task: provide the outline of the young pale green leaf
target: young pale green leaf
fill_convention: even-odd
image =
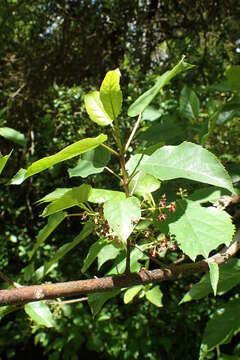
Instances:
[[[140,195],[138,196],[143,196],[145,200],[149,199],[151,193],[159,189],[160,187],[160,181],[151,175],[147,174],[142,171],[139,171],[132,179],[129,184],[130,193]],[[133,155],[126,164],[126,168],[129,175],[131,175],[140,163],[143,164],[148,158],[148,156],[140,154],[136,154],[138,155]]]
[[[94,317],[96,316],[106,302],[112,298],[117,296],[121,291],[122,290],[116,290],[107,292],[101,293],[88,294],[88,303],[90,307],[92,313]]]
[[[41,301],[37,302],[34,302],[24,305],[24,309],[27,314],[36,324],[50,328],[55,326],[55,322],[52,314],[48,305]]]
[[[33,249],[29,254],[29,256],[30,260],[37,250],[45,241],[57,227],[65,218],[67,214],[63,212],[59,212],[59,213],[53,215],[48,218],[48,222],[44,227],[44,228],[40,230],[37,236],[36,241],[36,242]]]
[[[3,156],[0,151],[0,173],[1,175],[2,171],[6,164],[8,160],[11,155],[12,152],[11,152],[7,155]]]
[[[192,68],[194,66],[192,65],[184,62],[184,58],[183,56],[181,60],[173,69],[166,72],[164,74],[157,78],[156,84],[150,89],[143,94],[129,107],[128,112],[128,116],[133,117],[138,115],[143,112],[156,96],[165,85],[175,76],[181,72]]]
[[[82,155],[79,160],[77,165],[73,168],[68,170],[69,176],[70,178],[80,176],[80,177],[85,178],[93,174],[97,174],[102,172],[109,161],[111,157],[110,152],[101,146],[100,146]]]
[[[98,91],[94,91],[85,95],[84,99],[86,110],[91,120],[101,126],[106,126],[112,124],[113,118],[111,118],[105,110],[101,100],[100,98],[100,94]]]
[[[230,301],[227,303],[223,303],[216,311],[214,315],[208,322],[202,340],[201,349],[205,351],[209,351],[213,349],[217,346],[229,341],[230,341],[233,335],[240,331],[240,299],[235,299]]]
[[[199,111],[199,100],[195,92],[191,89],[186,86],[185,85],[181,92],[179,102],[180,112],[182,116],[189,120],[196,120],[198,119]]]
[[[55,213],[74,206],[81,206],[82,203],[87,201],[91,192],[91,186],[86,184],[83,184],[78,187],[73,187],[75,188],[70,189],[62,196],[56,200],[50,203],[44,210],[41,216],[44,217],[51,215]]]
[[[169,227],[170,233],[176,235],[176,239],[183,253],[189,256],[194,261],[197,256],[201,255],[207,258],[210,251],[216,249],[219,245],[224,244],[228,246],[232,240],[235,228],[232,223],[230,215],[223,211],[214,207],[208,207],[210,208],[203,207],[198,203],[193,203],[195,202],[181,200],[176,202],[176,213],[169,215]]]
[[[210,273],[210,280],[214,295],[216,296],[217,292],[217,290],[219,279],[219,268],[218,264],[214,263],[210,263],[209,265]]]
[[[70,190],[72,189],[70,188],[56,188],[56,189],[39,200],[36,202],[39,203],[52,202],[58,199],[64,195],[64,194]]]
[[[102,248],[100,250],[97,256],[98,258],[98,270],[100,270],[101,266],[108,261],[111,260],[115,259],[118,256],[121,249],[113,244],[114,243],[109,244],[109,243]]]
[[[93,224],[91,221],[87,221],[89,222],[86,222],[83,228],[79,234],[70,242],[65,244],[58,249],[54,257],[48,262],[44,265],[44,269],[45,275],[48,271],[52,266],[54,264],[62,258],[74,248],[82,241],[86,238],[92,233],[93,229]]]
[[[138,222],[141,216],[140,201],[134,197],[130,197],[123,200],[116,199],[111,201],[107,201],[104,205],[104,216],[107,221],[112,229],[124,244],[126,241],[131,234],[134,228]]]
[[[188,142],[183,142],[182,144],[175,146],[164,146],[154,152],[140,168],[147,173],[161,180],[168,180],[178,178],[184,178],[201,182],[225,188],[234,194],[234,191],[231,179],[224,167],[212,153],[198,145]]]
[[[114,69],[116,70],[109,71],[106,75],[101,85],[100,92],[100,98],[104,107],[105,110],[108,114],[111,119],[116,119],[118,116],[121,110],[122,104],[122,92],[120,88],[120,74],[121,76],[119,69]]]
[[[1,136],[19,145],[24,146],[26,142],[25,137],[23,134],[16,130],[8,127],[0,127],[0,136]]]
[[[91,193],[88,199],[89,202],[96,203],[104,203],[111,200],[111,201],[120,200],[126,199],[126,196],[124,192],[116,191],[112,190],[98,189],[92,189]]]
[[[104,239],[100,239],[90,246],[88,253],[85,259],[84,260],[83,266],[81,270],[82,273],[86,272],[87,270],[91,265],[97,257],[102,248],[104,248],[106,245],[106,240]]]
[[[29,177],[34,175],[47,169],[59,163],[72,158],[76,156],[80,155],[95,148],[107,140],[107,136],[101,133],[98,137],[94,138],[87,138],[74,143],[66,147],[54,155],[49,156],[41,159],[31,164],[27,169],[28,170],[23,169],[19,170],[22,172],[18,172],[11,182],[11,184],[17,185]]]
[[[163,294],[158,284],[156,287],[155,285],[152,289],[148,290],[145,294],[145,298],[146,296],[147,300],[154,304],[154,305],[158,307],[162,307],[163,306],[162,301]]]
[[[235,258],[233,259],[229,259],[229,261],[219,267],[219,282],[217,288],[217,295],[222,295],[224,294],[240,283],[240,260]],[[194,300],[198,300],[206,296],[211,293],[212,289],[210,279],[210,274],[205,274],[198,283],[194,284],[191,288],[185,295],[179,304]]]
[[[123,301],[124,299],[124,303],[127,304],[132,301],[137,294],[143,289],[144,289],[144,286],[142,285],[137,285],[135,286],[134,286],[125,291]]]

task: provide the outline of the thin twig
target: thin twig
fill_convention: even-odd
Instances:
[[[131,142],[136,132],[141,120],[142,114],[143,113],[140,113],[136,122],[129,137],[127,141],[124,149],[124,153],[126,153]]]
[[[101,144],[100,145],[105,148],[110,152],[116,156],[119,157],[119,153],[107,145],[103,143]]]
[[[122,178],[118,175],[110,168],[106,166],[103,168],[105,169],[114,176],[121,182],[122,182]]]

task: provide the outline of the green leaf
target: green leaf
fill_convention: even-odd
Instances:
[[[145,200],[149,199],[151,193],[155,191],[160,188],[160,182],[156,178],[151,175],[147,174],[142,171],[139,171],[132,179],[129,185],[130,192],[144,197]],[[148,159],[148,155],[136,154],[138,155],[133,155],[126,164],[126,170],[130,176],[140,163],[142,164]]]
[[[91,193],[89,197],[88,201],[94,203],[103,203],[109,201],[122,200],[126,198],[126,196],[124,192],[116,191],[112,190],[98,189],[92,189]]]
[[[107,140],[107,135],[102,134],[95,138],[87,138],[74,143],[66,147],[54,155],[49,156],[41,159],[31,164],[27,169],[21,169],[21,176],[24,170],[26,171],[22,180],[23,181],[29,177],[34,175],[47,169],[59,163],[72,158],[95,148],[105,141]],[[19,184],[19,176],[16,180],[15,177],[11,183],[14,184]]]
[[[148,106],[144,111],[142,117],[142,121],[154,121],[158,119],[162,116],[163,112],[161,109],[159,110],[151,106]]]
[[[45,225],[43,229],[40,230],[37,236],[36,241],[36,242],[33,249],[29,254],[29,256],[30,260],[37,250],[45,241],[57,227],[65,218],[67,214],[63,212],[59,212],[59,213],[53,215],[48,218],[48,222],[47,225]]]
[[[26,142],[25,137],[23,134],[16,130],[8,127],[0,127],[0,136],[1,136],[19,145],[24,146]]]
[[[52,202],[60,198],[67,192],[72,189],[70,188],[56,188],[56,189],[39,200],[36,202],[39,203]]]
[[[147,147],[148,146],[153,145],[157,143],[163,142],[168,144],[175,143],[176,139],[181,138],[182,136],[182,130],[176,120],[176,116],[174,115],[168,115],[161,117],[161,121],[156,121],[153,125],[149,126],[146,130],[140,133],[139,138],[142,141],[146,142]]]
[[[86,110],[91,120],[101,126],[106,126],[112,124],[113,118],[110,117],[105,110],[101,100],[100,99],[100,93],[97,91],[93,91],[85,95],[84,99]]]
[[[210,187],[206,187],[195,190],[192,194],[189,195],[188,200],[190,200],[201,203],[205,203],[209,202],[214,204],[218,199],[225,195],[230,195],[230,194],[227,190],[221,189],[212,186]]]
[[[101,85],[100,92],[100,98],[104,107],[105,110],[108,114],[111,119],[116,119],[118,116],[121,110],[122,104],[122,93],[120,87],[120,74],[121,76],[119,69],[114,69],[116,70],[109,71],[106,75]]]
[[[220,357],[218,357],[218,360],[240,360],[240,357],[236,355],[230,355],[221,353]]]
[[[135,296],[143,289],[144,289],[144,286],[142,285],[136,285],[125,291],[123,301],[124,299],[124,303],[127,304],[132,301]]]
[[[60,260],[62,258],[82,241],[92,233],[93,229],[93,224],[91,221],[87,221],[89,222],[86,222],[83,228],[79,234],[73,239],[73,241],[67,243],[60,247],[57,251],[55,256],[48,262],[44,265],[44,270],[45,274],[46,274],[53,264]]]
[[[24,309],[27,314],[36,324],[50,328],[55,326],[55,324],[53,316],[48,305],[41,301],[37,302],[34,302],[24,305]]]
[[[106,245],[106,239],[100,239],[90,246],[88,253],[85,259],[84,260],[83,266],[81,270],[82,273],[85,273],[97,257],[101,249],[105,247]]]
[[[217,289],[217,295],[222,295],[224,294],[240,283],[240,260],[235,258],[233,259],[229,259],[227,263],[224,264],[219,267],[219,281]],[[211,293],[212,289],[211,287],[210,276],[209,274],[205,274],[202,278],[198,283],[194,284],[191,288],[185,295],[179,304],[194,300],[198,300],[206,296]]]
[[[190,120],[197,120],[199,113],[199,100],[195,92],[191,89],[186,86],[185,85],[181,92],[179,101],[180,111],[181,115],[187,119]]]
[[[97,256],[98,258],[98,269],[99,271],[101,267],[105,262],[115,259],[119,254],[120,250],[121,249],[113,244],[109,244],[109,243],[102,248],[100,250]]]
[[[155,285],[152,289],[148,290],[145,294],[145,298],[146,296],[147,300],[154,304],[154,305],[158,307],[162,307],[163,306],[162,301],[163,294],[158,284],[156,287]]]
[[[234,192],[232,182],[230,177],[225,169],[216,157],[212,153],[198,145],[188,142],[183,142],[182,144],[175,146],[164,146],[153,153],[141,167],[142,170],[152,175],[161,180],[168,180],[178,178],[184,178],[193,180],[225,188],[231,192]]]
[[[88,296],[88,303],[90,307],[92,313],[95,318],[96,315],[101,309],[105,303],[106,302],[112,298],[117,296],[121,291],[119,290],[115,290],[113,291],[106,292],[102,293],[98,293],[90,294]]]
[[[223,211],[214,207],[201,207],[201,205],[190,201],[181,200],[176,202],[176,212],[168,217],[170,218],[169,229],[171,234],[175,234],[177,242],[182,251],[194,261],[197,255],[201,255],[207,258],[209,254],[209,252],[215,249],[222,244],[228,245],[231,243],[234,232],[234,226],[232,223],[230,215]]]
[[[130,197],[123,200],[116,199],[112,201],[107,201],[104,205],[104,216],[107,221],[112,229],[124,244],[126,241],[131,234],[134,228],[139,220],[141,216],[140,201],[134,197]]]
[[[219,268],[218,264],[214,263],[210,263],[209,265],[210,273],[210,280],[214,295],[216,296],[217,292],[217,290],[219,279]]]
[[[102,172],[109,161],[111,157],[109,151],[104,148],[100,146],[88,152],[81,156],[79,160],[77,165],[73,168],[68,170],[69,176],[70,178],[80,176],[80,177],[85,178],[93,174],[97,174]]]
[[[223,303],[216,311],[213,316],[208,322],[203,336],[201,347],[203,349],[209,351],[213,349],[217,346],[230,341],[233,335],[240,331],[240,299],[234,299],[227,303]]]
[[[181,61],[171,70],[164,73],[164,74],[157,78],[157,80],[154,86],[146,92],[141,95],[129,108],[128,111],[128,115],[129,117],[133,117],[138,115],[143,112],[156,96],[160,91],[163,87],[165,85],[175,76],[181,72],[189,69],[193,67],[194,66],[184,62],[184,57],[182,57]]]
[[[44,217],[51,215],[55,213],[74,206],[81,206],[82,203],[88,200],[89,196],[91,192],[91,186],[86,184],[83,184],[78,187],[73,187],[75,188],[70,189],[66,192],[59,198],[50,203],[44,210],[41,216]]]
[[[7,155],[3,156],[0,151],[0,173],[1,175],[2,171],[6,164],[8,160],[11,155],[12,152],[11,152]]]

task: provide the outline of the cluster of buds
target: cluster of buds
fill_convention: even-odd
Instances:
[[[166,250],[171,251],[176,251],[178,247],[177,241],[175,240],[175,236],[165,235],[165,237],[164,238],[160,240],[158,244],[151,248],[150,252],[150,256],[153,258],[156,258],[161,252]]]
[[[103,216],[100,212],[99,217],[94,217],[94,222],[96,226],[95,230],[99,237],[106,238],[108,238],[109,241],[116,241],[119,245],[120,243],[120,241],[118,237],[113,232],[108,222],[108,221],[103,219]]]
[[[174,213],[176,210],[176,204],[175,202],[171,202],[170,205],[167,206],[167,203],[166,194],[163,194],[160,199],[158,205],[159,213],[156,218],[157,221],[162,222],[166,220],[167,218],[166,209],[168,209],[169,213]]]

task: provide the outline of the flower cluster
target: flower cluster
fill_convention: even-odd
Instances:
[[[167,215],[166,211],[167,209],[169,213],[174,213],[176,210],[176,204],[175,202],[171,202],[170,205],[167,206],[167,203],[166,194],[163,194],[159,200],[158,207],[159,213],[156,218],[156,219],[158,222],[162,222],[166,220],[167,220]]]

